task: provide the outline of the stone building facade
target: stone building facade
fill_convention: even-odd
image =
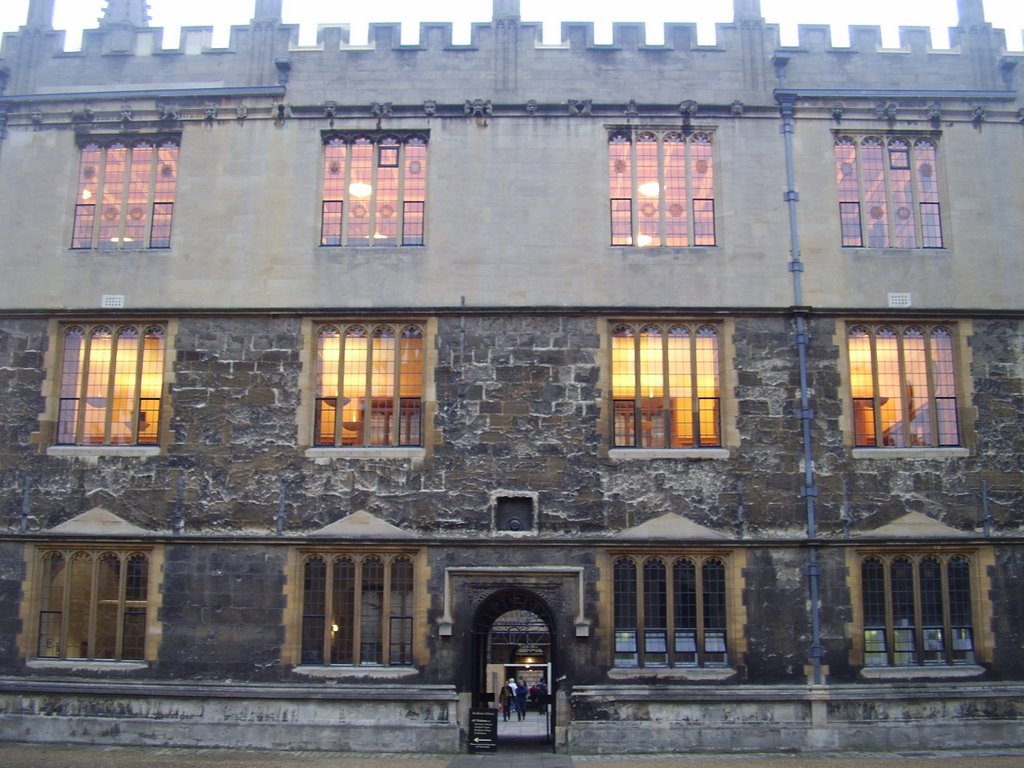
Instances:
[[[962,0],[950,51],[933,51],[926,29],[903,29],[900,49],[882,50],[878,28],[855,28],[849,49],[832,47],[827,28],[801,27],[799,46],[783,47],[756,0],[739,0],[713,46],[698,45],[693,24],[668,24],[663,45],[646,45],[641,24],[616,24],[612,44],[594,44],[591,25],[564,24],[562,46],[545,46],[514,0],[495,0],[493,22],[473,26],[471,44],[453,45],[449,24],[423,24],[418,45],[401,44],[396,25],[371,25],[368,46],[350,45],[346,27],[321,28],[316,46],[301,47],[277,0],[256,0],[252,24],[234,28],[228,48],[210,48],[208,28],[185,28],[179,48],[165,49],[141,2],[112,1],[78,52],[65,52],[49,0],[31,0],[27,23],[0,48],[0,500],[0,734],[4,739],[376,750],[455,751],[465,746],[470,708],[493,706],[507,676],[548,683],[549,742],[564,751],[796,750],[1020,744],[1024,731],[1024,608],[1017,585],[1024,576],[1024,367],[1022,59],[984,19],[981,0]]]

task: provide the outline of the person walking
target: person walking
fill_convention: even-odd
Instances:
[[[501,709],[503,720],[508,721],[510,717],[511,710],[514,705],[514,688],[509,685],[514,682],[510,679],[508,684],[502,685],[498,698],[499,708]]]
[[[515,689],[515,703],[518,720],[524,720],[526,715],[528,688],[521,677],[517,683]]]

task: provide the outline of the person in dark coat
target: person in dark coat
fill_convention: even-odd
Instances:
[[[515,693],[516,712],[519,720],[525,719],[528,693],[529,689],[521,677],[517,682]]]

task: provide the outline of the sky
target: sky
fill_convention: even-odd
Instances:
[[[948,48],[948,28],[957,24],[956,0],[761,0],[762,14],[769,23],[780,24],[783,45],[797,44],[796,24],[831,24],[833,45],[848,45],[849,25],[881,25],[883,46],[898,47],[898,26],[931,26],[933,48]],[[385,4],[331,0],[284,0],[284,22],[300,24],[300,44],[314,44],[317,24],[350,24],[352,43],[365,42],[367,22],[403,22],[402,37],[404,43],[416,43],[420,21],[452,21],[454,42],[469,43],[470,23],[490,20],[492,0],[390,0]],[[662,43],[662,26],[665,21],[697,23],[699,43],[714,43],[714,23],[732,21],[732,0],[646,0],[635,5],[589,0],[520,0],[522,20],[544,22],[544,43],[558,43],[560,21],[594,21],[596,43],[610,42],[612,21],[647,22],[648,43]],[[247,24],[253,14],[254,0],[150,0],[151,25],[165,28],[164,47],[176,47],[180,26],[214,26],[214,46],[226,46],[231,24]],[[96,28],[106,0],[56,0],[54,27],[67,30],[66,49],[78,49],[82,28]],[[1024,51],[1024,0],[985,0],[986,19],[996,27],[1007,30],[1007,49]],[[28,0],[0,0],[0,32],[14,31],[26,21]]]

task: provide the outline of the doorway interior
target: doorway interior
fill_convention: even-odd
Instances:
[[[511,679],[522,680],[528,690],[525,712],[503,712],[499,714],[498,740],[499,748],[539,746],[553,744],[554,722],[555,715],[551,688],[553,679],[553,625],[547,605],[533,594],[519,590],[512,590],[492,597],[478,610],[475,626],[475,666],[474,697],[476,706],[499,708],[502,688]]]

